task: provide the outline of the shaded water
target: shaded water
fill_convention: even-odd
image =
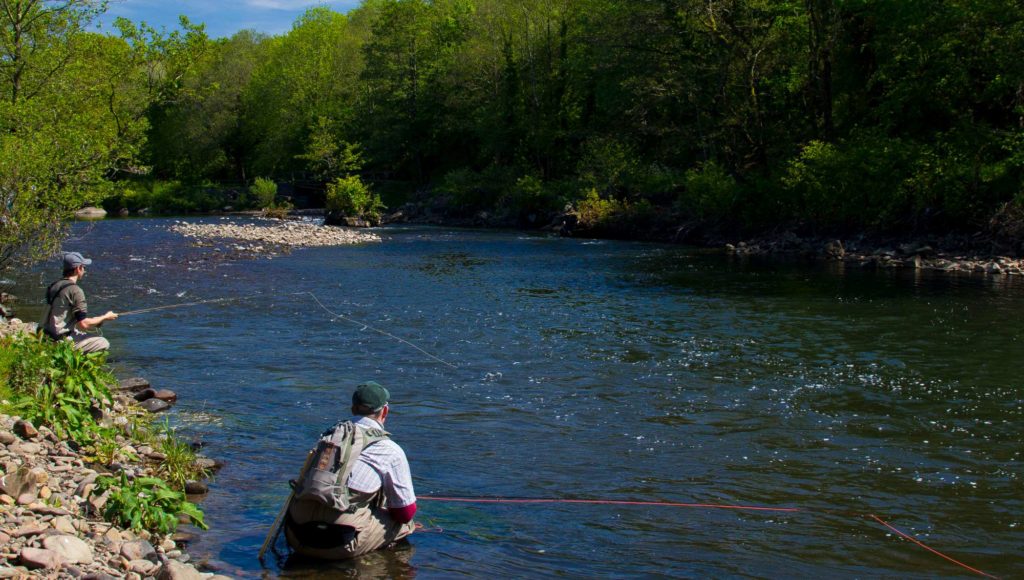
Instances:
[[[713,252],[659,245],[571,240],[510,233],[418,228],[382,229],[383,244],[305,250],[272,259],[231,259],[166,231],[172,220],[149,219],[82,225],[69,246],[97,259],[84,282],[93,313],[233,296],[250,299],[126,317],[107,326],[120,375],[140,374],[181,397],[171,417],[186,434],[207,442],[205,453],[227,461],[202,505],[211,526],[190,552],[233,574],[260,575],[255,555],[315,434],[346,415],[352,385],[371,378],[391,388],[394,399],[388,427],[409,455],[418,495],[590,498],[793,506],[811,511],[787,514],[657,507],[560,504],[482,505],[421,501],[418,519],[432,530],[412,536],[412,546],[323,571],[271,561],[270,575],[395,577],[504,576],[778,576],[905,577],[967,576],[971,573],[899,538],[861,514],[877,514],[954,558],[999,576],[1022,576],[1024,408],[1019,362],[1024,351],[1024,282],[1014,279],[865,271],[834,265],[734,260]],[[332,317],[299,291],[312,291],[333,311],[396,335],[459,367],[452,369],[374,330]],[[14,293],[35,297],[56,268],[22,278]]]

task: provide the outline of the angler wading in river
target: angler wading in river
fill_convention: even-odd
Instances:
[[[92,260],[85,258],[79,252],[70,252],[63,255],[63,277],[49,285],[46,294],[48,308],[43,325],[43,332],[53,340],[72,340],[76,348],[86,353],[103,351],[109,349],[110,343],[106,338],[87,332],[101,326],[104,322],[118,318],[118,314],[112,311],[96,317],[88,317],[87,304],[84,292],[78,284],[85,275],[85,266],[92,265]]]
[[[333,560],[349,559],[391,545],[412,533],[416,502],[410,470],[405,453],[383,428],[389,413],[389,391],[373,381],[358,385],[352,399],[352,418],[326,431],[310,455],[298,480],[293,483],[293,493],[288,502],[284,525],[288,544],[300,555]]]

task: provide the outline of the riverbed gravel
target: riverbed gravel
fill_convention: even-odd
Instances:
[[[268,220],[267,224],[201,224],[179,221],[170,226],[170,230],[189,238],[204,242],[216,240],[234,240],[250,242],[248,246],[235,247],[234,250],[246,250],[258,253],[271,253],[288,248],[333,246],[377,242],[381,239],[376,233],[353,228],[326,226],[308,222]]]

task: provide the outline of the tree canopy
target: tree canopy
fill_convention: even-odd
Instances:
[[[183,183],[248,182],[257,177],[322,184],[359,175],[373,187],[430,193],[450,212],[496,211],[523,217],[581,203],[627,213],[659,206],[661,218],[745,230],[785,227],[820,232],[961,230],[986,227],[997,216],[1024,216],[1024,6],[1011,0],[906,0],[891,3],[862,0],[523,0],[367,0],[346,15],[321,7],[310,9],[285,34],[270,36],[246,30],[213,42],[187,20],[180,31],[160,35],[142,25],[123,23],[120,38],[97,36],[83,27],[105,4],[93,1],[0,0],[0,64],[1,184],[5,202],[3,253],[34,223],[23,216],[26,191],[37,195],[35,205],[62,214],[138,171]]]

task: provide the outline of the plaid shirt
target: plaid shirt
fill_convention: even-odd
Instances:
[[[364,449],[353,468],[347,483],[349,488],[355,491],[365,493],[373,493],[382,488],[389,508],[401,508],[414,504],[416,501],[410,469],[406,455],[399,445],[389,438],[378,442]],[[351,419],[358,427],[379,429],[383,430],[383,426],[372,418],[356,416]]]

